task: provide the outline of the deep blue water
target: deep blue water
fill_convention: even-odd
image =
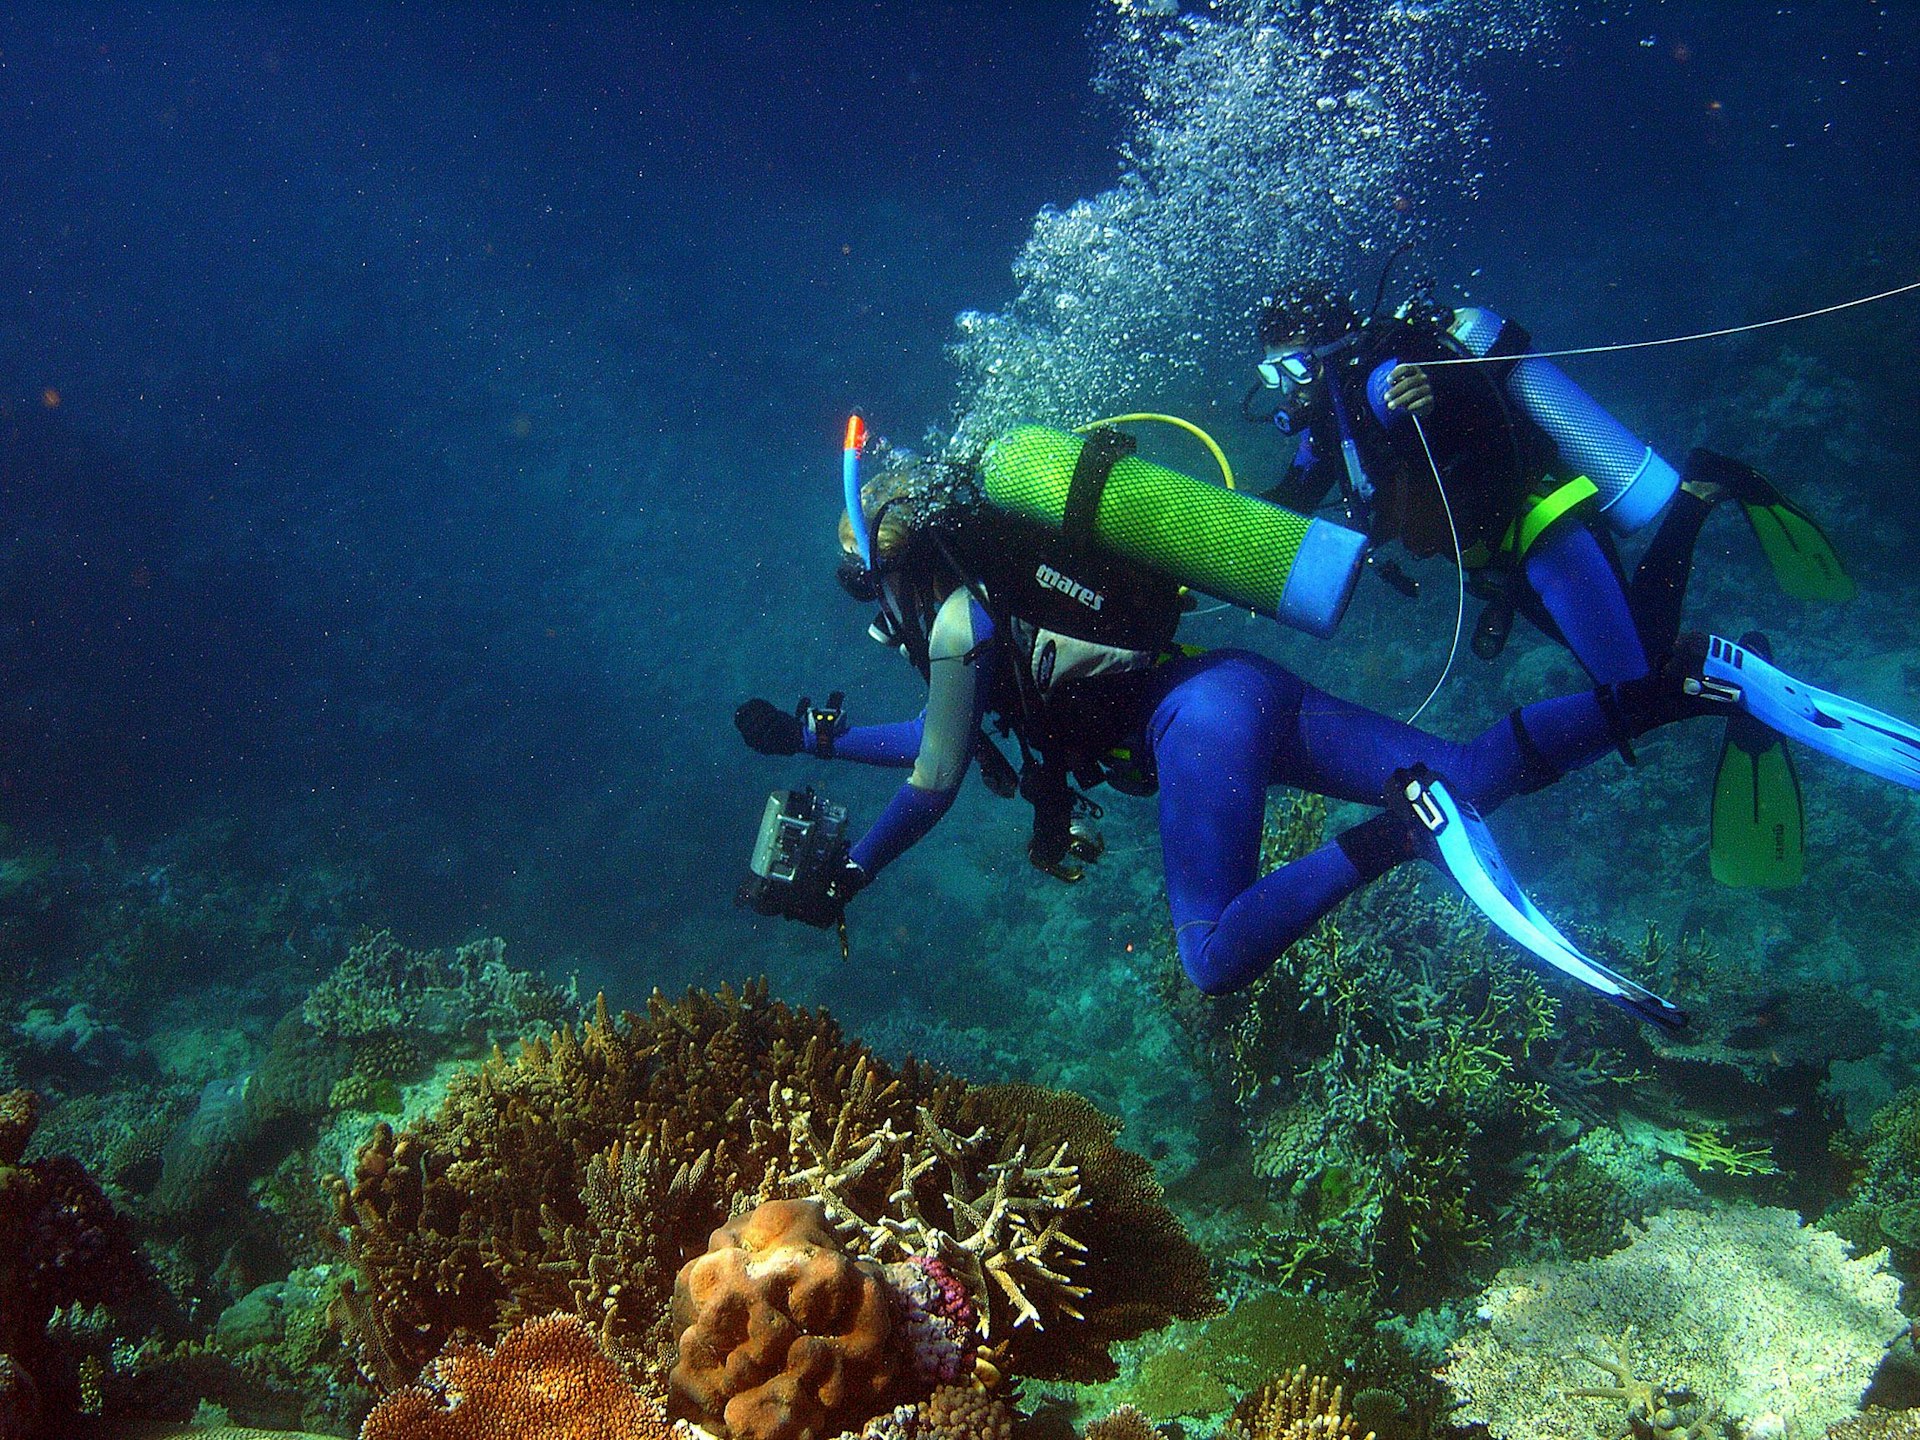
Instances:
[[[1079,4],[464,6],[13,6],[0,26],[0,819],[78,863],[105,843],[220,886],[298,884],[337,923],[388,922],[427,943],[497,931],[522,957],[634,988],[769,969],[817,985],[815,938],[747,924],[728,904],[762,793],[795,773],[743,757],[726,718],[739,698],[849,688],[872,719],[918,704],[831,582],[837,426],[853,404],[904,438],[951,417],[955,313],[1006,305],[1035,212],[1111,186],[1132,97],[1112,84],[1115,6]],[[1545,345],[1634,338],[1753,321],[1920,276],[1913,124],[1920,13],[1865,3],[1721,3],[1569,6],[1549,40],[1461,71],[1485,100],[1484,147],[1421,178],[1416,212],[1355,215],[1345,268],[1370,288],[1383,246],[1415,226],[1424,243],[1412,266],[1522,317]],[[1907,391],[1920,307],[1910,300],[1732,344],[1598,362],[1580,376],[1671,453],[1719,432],[1799,469],[1860,559],[1860,631],[1881,653],[1912,646],[1909,487],[1920,439]],[[971,797],[862,916],[887,968],[932,1002],[991,962],[992,924],[1037,924],[1013,817]],[[1334,646],[1251,638],[1401,710],[1423,689],[1442,609],[1372,595]],[[1236,294],[1208,317],[1219,373],[1172,398],[1227,413],[1245,381]],[[1471,667],[1435,720],[1464,730],[1514,701]],[[1410,628],[1421,674],[1383,676],[1366,649]],[[1760,575],[1750,556],[1699,595],[1737,606]],[[1231,434],[1243,464],[1278,463],[1267,437]],[[1792,373],[1803,379],[1786,416],[1755,415]],[[870,814],[886,786],[854,776],[844,794]],[[926,886],[958,917],[927,934]],[[1687,889],[1650,873],[1628,902]]]

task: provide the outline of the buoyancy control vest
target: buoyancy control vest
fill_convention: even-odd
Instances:
[[[988,706],[1029,751],[1062,753],[1077,771],[1109,749],[1127,727],[1138,689],[1118,681],[1143,674],[1173,651],[1175,633],[1185,606],[1178,583],[1097,547],[1077,543],[1021,518],[983,505],[970,511],[957,527],[943,528],[942,540],[994,622],[1003,652]]]
[[[1028,857],[1038,868],[1067,881],[1081,874],[1071,859],[1076,815],[1097,816],[1099,808],[1071,787],[1110,783],[1133,794],[1150,794],[1156,782],[1137,735],[1154,666],[1175,653],[1174,634],[1186,606],[1178,584],[1150,570],[984,504],[945,517],[916,542],[930,552],[906,569],[933,563],[964,585],[993,621],[995,656],[985,707],[1000,735],[1016,740],[1022,761],[1017,773],[984,731],[975,748],[984,779],[1000,795],[1020,794],[1034,807]],[[928,673],[926,628],[938,606],[920,604],[907,607],[922,631],[897,637],[917,668]]]
[[[1446,366],[1427,371],[1438,402],[1423,423],[1426,446],[1409,425],[1390,430],[1377,419],[1376,406],[1393,366],[1460,358],[1470,352],[1433,317],[1417,314],[1374,321],[1361,333],[1359,345],[1333,363],[1348,413],[1357,423],[1354,437],[1375,492],[1371,504],[1370,538],[1376,543],[1397,539],[1414,556],[1451,555],[1455,533],[1469,564],[1491,557],[1531,494],[1552,478],[1558,457],[1552,439],[1505,395],[1503,365]],[[1523,331],[1511,326],[1504,342],[1523,352],[1529,342]],[[1435,469],[1446,490],[1444,501],[1435,481]]]

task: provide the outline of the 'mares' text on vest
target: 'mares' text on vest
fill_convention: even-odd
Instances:
[[[1095,612],[1099,612],[1104,606],[1104,596],[1058,571],[1050,565],[1043,562],[1036,569],[1035,578],[1038,583],[1068,596]]]

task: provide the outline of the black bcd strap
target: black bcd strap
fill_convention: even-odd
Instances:
[[[1135,452],[1135,438],[1110,428],[1098,428],[1088,434],[1077,458],[1063,510],[1062,532],[1072,545],[1083,546],[1091,542],[1100,499],[1112,470],[1119,460]]]

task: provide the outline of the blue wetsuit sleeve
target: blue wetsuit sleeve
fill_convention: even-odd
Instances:
[[[852,847],[850,858],[870,878],[926,835],[952,805],[971,760],[989,688],[987,669],[994,653],[989,644],[995,629],[984,611],[963,589],[943,603],[929,642],[929,698],[912,776],[899,789],[873,826]]]
[[[925,713],[911,720],[849,728],[835,735],[832,742],[831,758],[888,768],[908,768],[912,766],[921,747]],[[810,729],[805,740],[808,753],[819,754],[817,738]]]
[[[924,837],[952,805],[958,789],[938,791],[925,790],[909,782],[900,787],[875,823],[852,848],[849,859],[871,877]]]

